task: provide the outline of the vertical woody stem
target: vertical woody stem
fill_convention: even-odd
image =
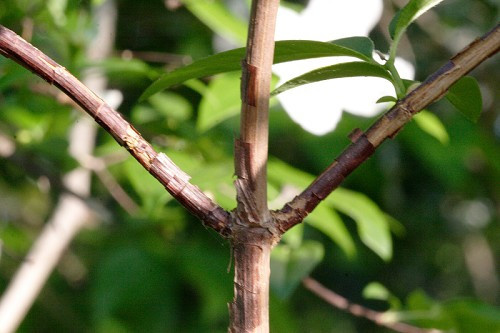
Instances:
[[[250,22],[246,56],[242,63],[241,97],[242,101],[240,137],[235,144],[235,166],[237,178],[235,182],[238,205],[233,215],[233,224],[231,240],[235,266],[234,289],[234,300],[229,304],[230,318],[229,332],[262,333],[269,333],[269,309],[270,251],[279,238],[275,229],[267,205],[267,180],[266,169],[268,150],[268,112],[270,91],[271,69],[274,51],[274,35],[276,16],[280,0],[253,0]]]
[[[267,220],[269,216],[267,205],[267,190],[266,167],[268,151],[268,114],[270,87],[271,72],[274,50],[274,35],[276,16],[280,0],[254,0],[252,6],[246,56],[242,63],[241,97],[242,101],[240,139],[236,144],[236,171],[238,178],[245,181],[245,186],[255,203],[256,214],[259,220]]]

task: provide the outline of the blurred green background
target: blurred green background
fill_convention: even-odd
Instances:
[[[331,307],[299,285],[296,276],[308,273],[329,288],[355,302],[379,311],[396,310],[402,319],[419,326],[453,329],[458,332],[499,332],[500,180],[500,106],[498,96],[499,56],[491,58],[470,74],[479,81],[483,95],[483,113],[477,125],[468,121],[445,100],[430,107],[444,125],[450,140],[444,144],[411,121],[395,139],[387,142],[343,183],[344,190],[334,195],[304,225],[293,229],[273,256],[274,275],[270,314],[272,332],[388,332],[368,320],[356,318]],[[232,272],[228,273],[230,251],[228,243],[184,211],[104,130],[97,130],[94,156],[105,162],[105,173],[125,191],[128,204],[118,203],[100,172],[92,172],[91,193],[86,201],[95,215],[91,223],[75,238],[18,331],[24,332],[224,332],[228,324],[227,304],[232,298]],[[109,89],[118,89],[124,95],[119,109],[158,150],[164,152],[193,177],[192,181],[228,210],[234,208],[233,143],[239,129],[237,111],[239,72],[188,82],[138,103],[139,96],[160,73],[212,54],[214,32],[195,6],[201,2],[207,15],[217,15],[221,1],[115,1],[117,15],[114,50],[105,61],[91,61],[86,54],[98,28],[95,12],[103,1],[39,0],[3,0],[0,4],[0,23],[21,35],[81,79],[93,71],[107,78]],[[14,62],[2,57],[0,63],[0,290],[4,290],[27,251],[53,213],[65,188],[62,177],[79,164],[68,152],[68,129],[82,117],[82,112],[54,98],[55,90]],[[289,119],[277,102],[273,102],[270,117],[269,199],[273,208],[280,208],[287,193],[294,193],[331,163],[349,142],[347,136],[354,127],[365,129],[375,120],[345,114],[335,132],[319,137],[307,133]],[[466,44],[498,23],[499,7],[495,0],[447,0],[409,29],[400,53],[415,63],[417,80],[423,80]],[[385,11],[380,23],[370,35],[379,51],[387,52],[386,26],[397,7],[405,1],[385,1]],[[239,17],[227,21],[228,36],[239,28]],[[373,212],[381,224],[375,227],[364,224]],[[371,290],[379,291],[377,298],[365,288],[373,282]],[[370,241],[371,231],[382,235]],[[304,1],[292,1],[299,9]],[[393,240],[383,238],[390,231]]]

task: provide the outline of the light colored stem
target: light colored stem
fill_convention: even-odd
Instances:
[[[240,136],[240,147],[237,147],[237,166],[236,170],[238,178],[245,179],[246,190],[250,190],[251,196],[255,202],[256,215],[262,220],[267,220],[269,216],[267,205],[267,174],[266,169],[268,150],[268,114],[270,90],[271,70],[274,52],[274,34],[277,10],[279,6],[279,0],[253,0],[249,29],[246,57],[242,64],[241,98],[242,102]]]
[[[270,270],[270,256],[271,250],[276,241],[273,236],[267,230],[260,228],[242,228],[238,230],[233,230],[233,235],[236,237],[232,245],[232,249],[235,260],[234,291],[235,296],[232,303],[229,304],[230,320],[229,333],[235,333],[243,332],[248,333],[269,333],[269,292]]]
[[[386,327],[394,331],[402,333],[442,333],[442,331],[434,329],[425,329],[394,320],[396,319],[388,312],[378,312],[358,304],[352,303],[341,295],[337,294],[310,277],[308,277],[303,280],[304,287],[333,306],[337,308],[348,312],[355,316],[368,319],[378,325]]]
[[[0,300],[0,333],[6,333],[15,332],[36,299],[51,273],[73,239],[84,226],[89,222],[92,215],[91,209],[79,198],[71,194],[63,193],[60,198],[53,214],[32,246],[29,252],[11,280]],[[103,59],[111,52],[114,41],[114,34],[116,18],[116,7],[113,0],[108,0],[96,9],[96,19],[99,29],[87,52],[88,58],[94,60]],[[95,144],[96,126],[88,119],[80,119],[72,125],[69,138],[69,154],[78,161],[92,154]],[[78,167],[65,175],[63,182],[66,187],[83,198],[88,197],[90,192],[91,176],[90,171],[82,167]],[[101,73],[97,72],[92,75],[85,74],[85,83],[92,89],[100,93],[104,92],[107,82]]]
[[[234,293],[233,302],[229,304],[230,316],[229,332],[262,333],[269,333],[269,299],[270,255],[272,247],[276,244],[279,238],[278,233],[274,228],[267,205],[267,179],[266,170],[268,150],[268,118],[271,72],[274,50],[274,32],[279,0],[253,0],[252,5],[246,56],[242,64],[241,97],[242,101],[240,137],[235,144],[235,163],[237,178],[235,182],[238,205],[232,216],[233,222],[231,241],[235,264]]]

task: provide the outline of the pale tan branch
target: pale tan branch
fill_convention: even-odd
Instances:
[[[267,177],[266,173],[268,149],[268,116],[271,73],[274,51],[274,36],[277,11],[279,4],[279,0],[253,0],[247,44],[246,56],[242,63],[241,97],[242,101],[240,133],[240,140],[236,140],[235,157],[236,173],[241,182],[236,183],[236,186],[245,186],[240,192],[247,192],[248,197],[252,202],[246,202],[244,197],[239,196],[238,201],[240,206],[246,204],[254,209],[254,213],[259,221],[269,221],[269,212],[267,206]]]
[[[442,331],[434,329],[429,330],[404,323],[391,320],[391,316],[388,316],[387,313],[376,311],[365,307],[361,305],[350,302],[349,300],[327,288],[311,277],[308,277],[303,280],[304,287],[334,307],[350,313],[355,316],[367,319],[378,325],[383,326],[400,333],[438,333]]]

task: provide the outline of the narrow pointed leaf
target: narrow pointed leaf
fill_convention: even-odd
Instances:
[[[466,76],[457,81],[455,84],[450,87],[449,91],[446,95],[446,97],[466,118],[475,123],[479,119],[482,109],[482,100],[480,88],[476,80],[472,77]]]
[[[444,0],[410,0],[407,5],[400,9],[393,18],[389,26],[389,30],[391,37],[394,41],[398,41],[409,25],[420,16],[427,11],[438,4]]]
[[[364,77],[368,76],[373,77],[377,77],[385,79],[392,83],[392,78],[390,74],[383,66],[376,64],[364,62],[347,62],[321,68],[311,71],[286,82],[271,93],[272,95],[276,95],[285,91],[302,85],[325,80],[348,77]]]
[[[144,100],[148,97],[160,91],[193,78],[199,78],[231,71],[241,70],[241,62],[245,56],[245,48],[239,48],[219,53],[196,61],[189,65],[177,69],[160,77],[159,79],[155,81],[145,90],[140,99]],[[279,41],[275,43],[275,48],[274,63],[281,63],[291,61],[313,58],[339,56],[350,56],[365,61],[373,61],[369,57],[358,51],[347,47],[326,42],[299,40],[295,41],[292,40],[288,41]]]

